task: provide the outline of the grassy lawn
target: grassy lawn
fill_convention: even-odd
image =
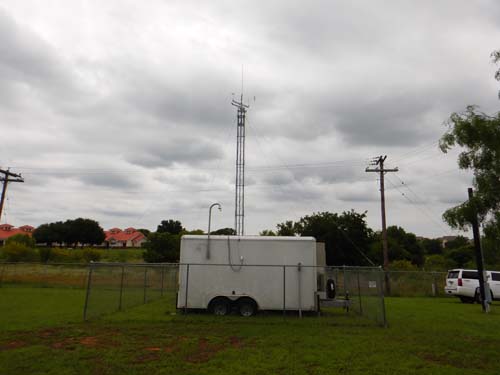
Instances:
[[[81,323],[81,309],[83,302],[83,291],[74,289],[37,289],[35,294],[27,288],[0,288],[0,373],[7,374],[234,374],[500,374],[500,363],[497,359],[500,345],[500,305],[496,302],[490,315],[481,314],[479,305],[464,305],[454,299],[408,298],[394,298],[386,300],[389,328],[384,329],[340,312],[326,317],[284,318],[279,314],[242,318],[237,316],[213,317],[205,314],[177,315],[171,313],[171,301],[160,300],[86,323]]]
[[[35,288],[27,286],[4,286],[0,288],[0,332],[10,331],[27,330],[56,326],[69,323],[82,321],[82,316],[85,294],[85,289],[61,288]]]

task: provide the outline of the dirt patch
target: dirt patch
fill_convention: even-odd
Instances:
[[[446,366],[450,366],[456,368],[466,368],[485,369],[484,364],[479,361],[474,361],[474,363],[467,363],[464,361],[455,361],[452,359],[445,356],[432,353],[425,353],[418,356],[427,362],[438,365]]]
[[[229,339],[231,347],[236,348],[241,348],[243,345],[243,341],[239,338],[235,336],[233,336]]]
[[[159,351],[163,350],[162,349],[158,347],[152,347],[148,348],[145,348],[145,350],[154,352]]]
[[[211,343],[205,338],[200,338],[198,342],[198,346],[196,352],[191,354],[185,358],[186,361],[192,363],[202,363],[208,361],[219,352],[225,349],[227,346],[223,344],[219,344]]]
[[[91,336],[89,337],[85,337],[79,340],[79,343],[87,347],[96,347],[100,344],[97,338],[98,337]]]
[[[92,336],[88,336],[86,337],[71,337],[63,339],[64,340],[53,341],[48,344],[55,349],[72,350],[76,349],[79,345],[87,348],[104,348],[115,347],[119,345],[108,338]]]
[[[54,349],[66,350],[71,351],[76,349],[77,343],[76,339],[74,338],[67,338],[60,341],[54,341],[50,343],[50,347]]]
[[[37,332],[37,336],[39,337],[46,338],[56,336],[60,334],[62,330],[63,329],[58,329],[52,328],[50,329],[45,329]]]
[[[27,344],[25,341],[21,341],[17,340],[18,341],[11,341],[0,345],[0,351],[8,350],[12,350],[22,348],[27,346]]]
[[[205,338],[200,338],[198,342],[198,346],[196,351],[192,353],[185,358],[186,361],[192,363],[201,363],[209,361],[212,358],[218,353],[225,350],[230,348],[234,348],[239,349],[243,347],[245,343],[241,338],[235,336],[231,336],[227,341],[220,343],[212,343]]]
[[[176,346],[172,345],[173,346],[168,346],[165,348],[164,349],[165,352],[170,353],[172,353],[177,350]]]
[[[153,361],[156,361],[160,359],[160,351],[147,351],[149,352],[140,355],[134,359],[133,363],[140,364]]]

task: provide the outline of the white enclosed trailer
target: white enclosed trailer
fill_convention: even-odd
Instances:
[[[223,236],[185,235],[181,240],[179,284],[177,303],[178,309],[208,309],[217,314],[224,315],[236,307],[242,315],[252,315],[258,310],[283,310],[316,311],[318,307],[316,301],[317,279],[317,259],[316,240],[310,237]]]

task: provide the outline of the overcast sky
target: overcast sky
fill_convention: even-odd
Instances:
[[[419,235],[434,237],[456,233],[441,221],[442,211],[465,200],[472,176],[456,168],[456,152],[444,155],[438,150],[437,141],[446,129],[443,123],[453,111],[461,111],[469,104],[478,104],[485,113],[499,110],[498,83],[493,78],[495,68],[488,55],[500,46],[500,3],[496,1],[263,1],[136,1],[0,0],[0,166],[24,175],[25,183],[10,183],[2,222],[33,225],[79,217],[95,218],[105,229],[116,226],[154,229],[162,219],[178,219],[189,229],[206,229],[209,205],[220,201],[223,211],[213,213],[213,228],[234,226],[234,173],[236,138],[236,113],[230,99],[241,92],[243,67],[243,94],[250,107],[247,118],[245,220],[246,234],[255,234],[264,229],[274,229],[277,223],[321,211],[341,212],[345,210],[367,211],[368,223],[375,230],[380,229],[380,206],[377,174],[364,172],[369,158],[387,154],[386,167],[399,167],[400,172],[387,174],[387,220]]]

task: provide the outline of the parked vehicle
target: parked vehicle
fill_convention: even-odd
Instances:
[[[463,269],[454,269],[448,271],[446,282],[445,291],[446,295],[452,295],[458,297],[464,303],[473,303],[480,300],[479,285],[479,275],[477,270]],[[490,290],[491,300],[500,300],[500,271],[486,271],[487,282]]]

